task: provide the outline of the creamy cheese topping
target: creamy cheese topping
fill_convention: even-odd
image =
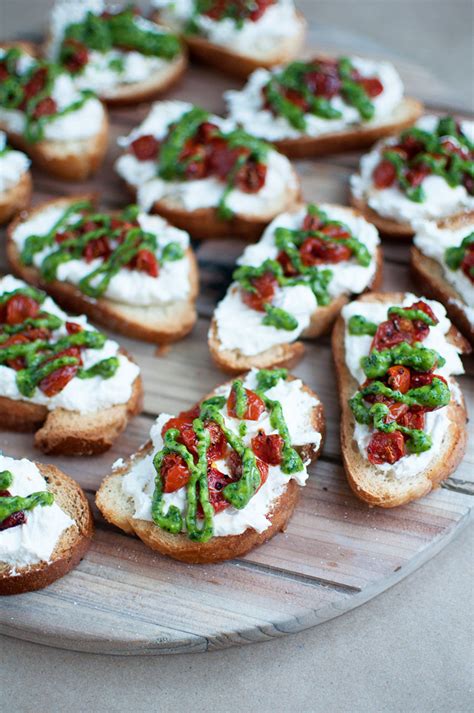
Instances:
[[[133,384],[140,372],[139,367],[119,352],[119,344],[108,338],[101,349],[83,349],[81,353],[84,369],[88,368],[100,361],[116,355],[119,360],[119,367],[113,376],[107,379],[97,376],[86,379],[73,378],[58,394],[49,398],[37,387],[32,397],[25,397],[18,389],[16,382],[16,371],[8,366],[0,365],[0,395],[12,399],[45,405],[50,410],[61,408],[82,413],[93,413],[128,401],[132,393]],[[50,297],[46,297],[41,308],[65,320],[71,320],[90,330],[94,329],[83,315],[72,317],[59,308]],[[0,279],[0,294],[26,286],[26,283],[8,275]],[[53,338],[66,336],[67,332],[63,324],[59,329],[53,332]]]
[[[0,130],[0,193],[7,191],[18,183],[23,175],[29,169],[30,161],[26,155],[19,151],[12,150],[6,147],[6,134]]]
[[[138,161],[133,154],[125,154],[118,159],[115,166],[118,173],[126,182],[137,189],[137,198],[140,205],[146,211],[150,210],[155,201],[164,199],[187,211],[218,206],[226,187],[226,183],[212,177],[197,180],[175,181],[166,181],[156,176],[156,161]],[[267,160],[267,172],[264,186],[257,193],[247,193],[234,188],[228,196],[227,205],[234,213],[260,217],[275,214],[280,206],[287,203],[288,194],[296,191],[297,181],[288,158],[270,149]],[[169,126],[192,108],[191,104],[178,101],[164,101],[155,103],[146,119],[126,137],[119,138],[119,145],[127,147],[139,136],[152,134],[159,141],[167,134]],[[234,122],[211,114],[209,119],[225,132],[235,128]]]
[[[218,21],[204,15],[194,15],[195,0],[152,0],[153,6],[159,10],[162,21],[177,31],[182,31],[190,19],[194,19],[199,33],[213,43],[228,48],[237,53],[263,59],[276,52],[282,44],[301,32],[301,22],[298,17],[295,9],[293,0],[280,0],[274,5],[267,8],[262,16],[255,22],[246,19],[239,25],[229,18]]]
[[[74,76],[75,85],[81,89],[91,89],[106,98],[112,95],[118,86],[147,81],[153,73],[158,72],[169,66],[169,62],[161,58],[146,56],[136,51],[125,51],[115,49],[103,52],[88,49],[88,61],[83,70]],[[89,11],[99,16],[106,8],[106,4],[101,0],[58,0],[55,5],[51,14],[50,37],[47,50],[50,60],[56,60],[66,30],[69,25],[84,21]],[[164,32],[157,24],[138,16],[135,21],[141,28],[158,33]]]
[[[241,291],[238,283],[233,282],[225,297],[218,305],[214,314],[217,326],[217,333],[222,349],[236,350],[247,356],[258,354],[278,344],[294,342],[309,325],[311,318],[318,307],[316,297],[309,286],[303,285],[279,287],[271,304],[283,309],[297,319],[299,325],[295,330],[289,331],[262,324],[263,313],[249,307],[241,300]],[[275,259],[279,251],[275,244],[275,230],[280,227],[300,229],[308,208],[304,206],[296,212],[281,214],[268,226],[259,242],[246,248],[242,255],[237,261],[238,265],[260,266],[266,259]],[[343,294],[360,293],[367,287],[373,278],[376,270],[376,260],[373,259],[368,267],[360,266],[355,259],[335,264],[321,264],[320,269],[330,269],[333,273],[333,277],[328,287],[329,295],[333,299]],[[373,257],[379,243],[378,231],[362,217],[354,215],[350,210],[332,205],[324,204],[319,206],[331,219],[344,222],[355,236],[367,247]]]
[[[239,510],[232,506],[214,515],[214,536],[239,535],[249,527],[261,533],[271,525],[268,515],[278,497],[282,495],[290,479],[294,478],[300,486],[304,486],[308,476],[306,465],[302,471],[289,475],[283,474],[279,466],[269,466],[267,480],[244,508]],[[321,434],[312,426],[312,410],[319,403],[316,398],[303,390],[301,380],[286,381],[280,380],[277,385],[266,392],[269,398],[280,401],[293,446],[312,444],[318,449],[321,441]],[[124,494],[132,498],[134,505],[134,518],[151,521],[151,505],[155,484],[156,471],[153,466],[153,457],[163,446],[161,429],[172,416],[162,413],[152,427],[150,434],[153,444],[153,451],[148,455],[134,461],[131,468],[121,481]],[[257,421],[245,421],[248,430],[243,440],[247,446],[260,429],[267,434],[278,433],[270,424],[268,413],[264,412]],[[186,504],[186,488],[184,487],[174,492],[164,494],[165,510],[173,503],[184,513]],[[224,417],[226,426],[237,434],[240,421],[229,417],[225,406],[221,412]],[[256,389],[256,371],[251,371],[244,381],[245,388]],[[217,388],[215,394],[227,396],[230,392],[230,383]],[[222,473],[227,473],[225,460],[219,460],[214,464]]]
[[[446,250],[451,247],[459,247],[463,239],[474,231],[474,221],[458,229],[440,228],[435,221],[422,221],[416,224],[417,231],[413,241],[416,246],[424,255],[437,261],[442,266],[444,278],[456,289],[461,299],[456,301],[473,323],[474,309],[474,285],[461,269],[451,270],[446,263],[445,256]]]
[[[52,554],[63,532],[76,523],[54,501],[52,505],[38,506],[26,512],[27,523],[0,531],[0,562],[9,565],[13,570],[13,574],[17,574],[17,569],[41,562],[49,562]],[[13,476],[13,481],[9,489],[10,495],[25,497],[35,492],[48,490],[47,483],[34,463],[26,459],[16,459],[0,455],[0,471],[9,470]]]
[[[469,195],[464,186],[451,187],[441,176],[429,175],[420,183],[427,199],[420,203],[410,200],[399,187],[396,183],[387,188],[379,189],[374,186],[372,176],[374,170],[382,159],[382,153],[385,148],[397,143],[398,138],[394,137],[377,143],[373,150],[361,158],[359,169],[359,174],[354,174],[351,178],[351,189],[355,198],[366,201],[370,207],[380,215],[389,218],[402,222],[414,223],[414,221],[422,219],[435,219],[454,214],[465,209],[474,209],[474,197]],[[439,117],[429,115],[421,118],[417,121],[416,126],[430,132],[436,129]],[[463,132],[470,140],[474,142],[474,121],[461,121],[461,127]]]
[[[342,131],[351,126],[363,124],[369,126],[373,126],[391,116],[403,97],[403,85],[399,75],[392,64],[354,57],[349,57],[353,65],[364,77],[377,77],[383,83],[383,92],[371,100],[375,109],[374,118],[368,122],[363,122],[357,109],[344,101],[343,97],[335,96],[329,100],[331,106],[341,112],[342,116],[336,119],[325,119],[309,113],[305,114],[306,128],[304,132],[294,128],[284,116],[276,116],[269,110],[265,108],[262,90],[274,74],[280,72],[281,67],[271,71],[261,68],[253,72],[244,88],[239,91],[229,91],[224,94],[227,103],[230,117],[243,126],[244,129],[257,136],[272,141],[289,138],[298,138],[304,135],[317,136]]]
[[[432,460],[437,457],[436,443],[441,443],[449,426],[449,421],[446,407],[425,414],[425,431],[431,436],[434,445],[427,451],[404,456],[394,464],[386,463],[375,466],[387,476],[404,479],[418,474],[428,468]],[[431,308],[439,321],[437,325],[430,327],[429,333],[422,343],[424,347],[433,349],[446,359],[445,365],[436,369],[436,373],[447,378],[450,383],[452,397],[459,402],[462,398],[450,376],[464,373],[464,368],[460,358],[458,348],[447,341],[446,336],[451,326],[443,305],[436,301],[423,298],[424,302]],[[373,337],[366,335],[351,335],[346,328],[344,341],[346,364],[353,378],[361,385],[367,378],[360,365],[361,358],[369,353]],[[377,324],[387,319],[387,309],[391,304],[356,302],[345,305],[341,313],[346,323],[354,315],[360,315]],[[368,444],[373,431],[366,425],[355,422],[354,437],[362,454],[366,457]],[[407,292],[400,306],[408,307],[420,298]]]
[[[99,99],[92,97],[84,102],[81,107],[62,116],[58,116],[46,122],[44,128],[44,140],[69,141],[87,139],[97,134],[101,128],[105,115],[105,111]],[[81,94],[71,77],[65,73],[60,73],[54,82],[51,94],[57,105],[59,111],[65,109],[81,98]],[[0,107],[0,125],[9,132],[20,134],[24,132],[26,124],[25,114],[21,111],[14,109],[7,109]],[[28,55],[24,55],[24,60],[17,65],[21,73],[25,73],[30,68],[33,61]],[[5,50],[0,49],[0,60],[5,54]]]
[[[121,304],[143,306],[159,305],[186,298],[190,290],[189,272],[191,268],[186,254],[182,259],[160,263],[159,275],[155,278],[142,271],[124,268],[112,277],[103,297]],[[19,252],[23,249],[26,239],[32,235],[45,235],[65,212],[65,206],[52,205],[35,214],[28,220],[19,224],[13,233],[12,237]],[[187,233],[171,226],[163,218],[142,213],[137,217],[142,230],[153,233],[157,238],[156,256],[159,257],[164,246],[175,241],[186,251],[189,246],[189,237]],[[81,260],[71,260],[60,265],[57,272],[57,280],[77,285],[79,281],[102,264],[102,260],[98,258],[88,262]],[[39,268],[44,258],[55,250],[54,244],[35,254],[34,265]],[[74,223],[80,216],[73,213],[67,223]]]

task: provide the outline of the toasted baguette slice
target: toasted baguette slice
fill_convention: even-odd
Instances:
[[[298,32],[267,53],[258,57],[251,54],[238,53],[221,45],[216,44],[198,35],[185,34],[184,38],[192,57],[224,73],[240,79],[245,79],[254,71],[260,67],[269,68],[289,62],[296,57],[303,45],[306,33],[307,24],[303,15],[298,12]],[[153,16],[154,21],[160,24],[165,24],[159,12]]]
[[[36,165],[52,175],[59,178],[75,181],[82,181],[95,173],[102,163],[107,149],[108,142],[109,124],[107,115],[104,111],[102,123],[97,129],[97,133],[87,139],[63,141],[51,140],[44,140],[34,143],[26,141],[23,135],[9,131],[6,125],[0,121],[0,129],[6,132],[9,141],[12,146],[27,153]],[[39,53],[35,44],[29,42],[20,41],[16,42],[0,42],[0,49],[7,49],[13,46],[18,47],[34,57]]]
[[[254,368],[284,367],[293,368],[303,357],[305,349],[304,344],[300,341],[279,344],[255,355],[245,355],[236,350],[222,349],[222,345],[218,337],[217,322],[214,316],[211,321],[208,343],[211,355],[215,363],[226,372],[233,374]],[[341,295],[333,299],[329,305],[318,307],[311,317],[310,326],[300,334],[303,339],[315,339],[329,332],[344,305],[350,301],[350,295]],[[380,289],[383,277],[383,255],[379,246],[376,251],[376,271],[365,292]]]
[[[451,284],[445,279],[443,269],[437,260],[428,257],[413,245],[411,249],[411,271],[414,279],[426,295],[441,302],[445,307],[449,317],[474,347],[474,326],[467,316],[465,311],[453,300],[463,303],[464,299],[462,294]],[[440,228],[446,228],[455,230],[466,225],[472,226],[474,222],[474,211],[470,211],[437,222]]]
[[[10,220],[18,213],[24,209],[30,204],[32,189],[32,180],[30,171],[26,170],[21,176],[19,181],[4,192],[0,194],[0,224],[6,223]]]
[[[173,86],[178,83],[185,71],[187,66],[187,56],[183,47],[183,52],[164,67],[154,72],[146,81],[125,84],[121,84],[100,98],[108,105],[112,107],[132,105],[152,100],[168,91]]]
[[[264,212],[257,217],[241,214],[236,214],[229,220],[220,219],[216,208],[199,208],[192,211],[185,210],[177,200],[170,197],[163,198],[154,203],[150,212],[159,214],[174,226],[186,231],[195,239],[200,240],[225,238],[229,237],[242,239],[250,242],[255,241],[260,237],[264,229],[278,213],[284,212],[294,207],[301,197],[301,188],[295,172],[295,188],[287,191],[284,203],[276,210]],[[126,184],[129,193],[135,200],[137,193],[136,189],[131,184]]]
[[[370,147],[378,140],[400,131],[412,125],[423,114],[423,106],[421,102],[413,98],[405,97],[398,106],[390,117],[369,124],[357,126],[319,136],[304,136],[297,138],[280,139],[273,142],[277,149],[291,158],[306,158],[312,156],[319,156],[353,150],[359,150]]]
[[[214,537],[205,543],[193,542],[184,534],[173,535],[159,528],[152,522],[133,518],[134,506],[131,498],[125,496],[122,489],[122,478],[136,462],[144,457],[153,450],[153,444],[149,441],[121,467],[105,478],[96,494],[96,504],[106,520],[117,526],[128,534],[135,534],[150,548],[178,560],[193,564],[217,562],[243,556],[252,549],[273,537],[278,531],[284,531],[297,503],[300,488],[294,480],[290,480],[281,496],[275,500],[267,516],[272,524],[260,534],[252,528],[247,528],[242,534]],[[318,402],[313,409],[312,418],[312,426],[324,436],[325,424],[322,404]],[[305,462],[317,460],[322,446],[322,440],[318,448],[312,444],[296,448]],[[315,394],[307,387],[303,386],[304,390],[317,398]],[[211,394],[203,398],[210,398]]]
[[[21,262],[18,250],[12,236],[17,226],[43,210],[52,206],[68,205],[79,200],[89,200],[95,204],[97,196],[90,194],[84,194],[45,202],[22,214],[7,228],[7,256],[12,270],[17,276],[46,291],[67,311],[84,314],[92,320],[124,335],[149,342],[161,344],[172,342],[182,338],[192,330],[197,318],[195,303],[198,291],[198,268],[194,252],[189,247],[186,254],[190,264],[190,291],[187,298],[159,306],[140,306],[118,303],[103,297],[92,300],[82,293],[79,288],[69,283],[56,280],[52,282],[44,281],[39,270],[33,266],[24,266]]]
[[[390,508],[405,504],[425,495],[435,488],[454,471],[462,459],[465,451],[467,436],[467,414],[464,402],[452,399],[446,408],[450,425],[442,441],[433,445],[438,451],[438,456],[430,463],[429,468],[405,479],[388,478],[363,456],[353,438],[355,421],[349,405],[349,400],[359,386],[347,368],[344,342],[345,330],[344,318],[340,316],[337,320],[332,335],[332,349],[335,364],[341,410],[341,448],[344,467],[350,487],[359,498],[370,504],[385,508]],[[359,298],[361,302],[382,302],[388,306],[403,301],[403,293],[372,293]],[[470,351],[469,345],[455,327],[451,327],[447,339],[465,353]],[[457,386],[456,380],[451,377],[451,382]]]
[[[18,594],[43,588],[65,575],[79,563],[89,548],[94,530],[92,514],[89,504],[82,490],[77,483],[53,465],[44,465],[37,463],[38,468],[48,484],[48,489],[54,494],[56,503],[76,523],[63,532],[49,561],[17,568],[14,575],[10,566],[0,561],[0,595]]]

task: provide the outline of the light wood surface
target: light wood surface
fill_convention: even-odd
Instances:
[[[348,488],[340,462],[337,397],[328,338],[308,345],[305,359],[294,371],[319,393],[327,411],[328,435],[322,459],[311,470],[311,477],[287,531],[239,561],[210,566],[187,566],[152,553],[138,540],[127,537],[105,523],[97,514],[97,534],[90,552],[74,572],[42,592],[1,599],[0,604],[0,633],[73,650],[122,654],[196,652],[265,640],[312,626],[354,608],[400,580],[440,550],[465,525],[471,515],[474,489],[474,447],[471,438],[465,460],[445,486],[421,501],[392,511],[373,510],[355,498]],[[152,420],[161,411],[178,412],[226,378],[211,364],[206,341],[209,317],[217,300],[225,293],[235,259],[244,247],[238,241],[212,241],[196,246],[203,288],[198,303],[200,318],[193,333],[159,357],[153,346],[126,339],[120,340],[138,361],[143,371],[146,397],[144,414],[134,420],[109,453],[90,459],[48,459],[79,481],[91,498],[116,457],[127,456],[146,440]],[[112,131],[108,160],[94,181],[78,186],[62,183],[35,172],[34,203],[59,195],[92,189],[101,191],[104,206],[122,206],[128,199],[111,167],[117,154],[115,138],[137,124],[147,112],[147,106],[112,112]],[[348,179],[359,157],[354,153],[318,161],[296,162],[302,177],[305,199],[346,203]],[[182,84],[171,93],[174,98],[195,100],[212,110],[222,111],[221,92],[238,84],[202,68],[190,70]],[[385,289],[413,289],[407,269],[408,247],[385,242]],[[39,458],[29,435],[1,432],[0,448],[11,455]],[[468,376],[459,379],[469,407],[474,403],[473,359],[465,361]],[[7,271],[2,245],[0,269]],[[417,72],[410,75],[412,87],[417,85]],[[425,81],[418,83],[422,95]]]

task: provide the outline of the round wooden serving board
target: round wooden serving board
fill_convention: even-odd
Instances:
[[[287,531],[240,560],[212,566],[186,565],[155,554],[139,541],[106,524],[95,509],[97,532],[90,551],[76,570],[48,588],[35,593],[1,598],[0,605],[0,632],[18,638],[72,650],[116,654],[136,654],[198,652],[265,640],[308,628],[358,606],[405,577],[443,548],[468,521],[472,508],[474,449],[471,441],[464,462],[445,486],[422,500],[394,510],[373,510],[353,496],[347,485],[341,463],[338,438],[339,410],[328,338],[307,345],[306,357],[294,372],[319,393],[326,410],[328,435],[322,458],[312,467],[310,479]],[[212,309],[227,287],[235,259],[244,247],[237,241],[218,241],[196,245],[201,272],[200,317],[193,334],[160,355],[154,346],[126,339],[120,340],[142,367],[145,389],[145,409],[108,453],[98,458],[48,459],[78,480],[93,502],[96,489],[114,461],[135,451],[147,438],[152,421],[161,410],[175,413],[189,406],[225,378],[210,361],[206,338]],[[108,159],[95,179],[85,185],[65,184],[38,172],[34,173],[34,202],[86,190],[100,190],[104,207],[125,205],[127,197],[112,167],[117,153],[115,137],[127,132],[147,114],[147,107],[111,111],[112,132]],[[302,177],[305,198],[317,202],[347,202],[347,181],[359,158],[355,153],[295,164]],[[194,101],[216,112],[223,112],[222,91],[239,85],[204,68],[192,69],[170,96]],[[407,246],[385,243],[385,289],[410,289]],[[0,447],[8,455],[42,458],[32,447],[32,435],[1,432]],[[405,68],[405,77],[412,91],[424,98],[425,74]],[[460,380],[468,405],[474,404],[473,360],[465,362],[470,375]],[[5,256],[1,255],[0,268],[8,272]]]

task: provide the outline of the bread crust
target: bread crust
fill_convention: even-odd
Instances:
[[[0,562],[0,595],[9,595],[22,593],[43,588],[66,574],[76,566],[84,556],[90,546],[94,530],[92,514],[89,504],[82,490],[78,484],[53,465],[45,465],[36,463],[41,473],[47,480],[50,491],[54,493],[56,503],[77,523],[63,533],[48,563],[44,562],[20,568],[13,574],[10,566]]]
[[[467,436],[466,422],[467,416],[464,400],[457,402],[453,398],[446,408],[449,421],[449,426],[442,442],[432,447],[440,449],[438,455],[425,471],[407,479],[407,481],[383,479],[379,471],[362,454],[353,438],[355,420],[348,402],[359,386],[346,367],[344,340],[345,326],[343,318],[339,315],[332,334],[332,348],[337,380],[341,411],[341,448],[344,467],[349,484],[355,495],[369,504],[385,508],[390,508],[405,504],[425,495],[435,488],[454,471],[462,459],[465,451]],[[404,293],[371,293],[360,298],[361,302],[381,302],[388,305],[399,302],[403,299]],[[464,349],[469,349],[469,344],[453,326],[447,336],[449,341]],[[456,379],[451,378],[451,382],[457,385]]]
[[[273,142],[277,149],[291,158],[303,158],[321,156],[353,150],[361,150],[372,146],[376,141],[396,133],[412,125],[423,114],[423,104],[415,98],[405,97],[401,102],[390,119],[371,126],[362,125],[357,127],[313,137],[307,136],[277,140]]]
[[[237,373],[253,368],[285,367],[290,368],[296,365],[304,355],[304,344],[300,341],[279,344],[255,355],[244,355],[235,350],[223,349],[217,333],[217,321],[213,316],[208,337],[208,342],[210,353],[215,363],[227,373]],[[312,315],[309,326],[302,332],[301,337],[307,339],[315,339],[330,332],[333,325],[343,306],[350,301],[350,295],[341,295],[326,306],[318,307]],[[379,289],[382,283],[383,275],[383,256],[381,248],[377,246],[376,253],[376,270],[373,278],[363,293]]]
[[[252,72],[261,67],[269,69],[277,65],[286,63],[295,58],[303,45],[306,33],[307,25],[305,17],[298,11],[299,31],[297,35],[287,38],[274,52],[270,53],[267,58],[255,58],[250,55],[235,52],[213,43],[202,37],[185,34],[184,39],[189,49],[192,58],[211,66],[219,71],[240,79],[246,79]],[[152,19],[159,24],[164,24],[159,12],[154,14]]]
[[[43,280],[40,272],[35,266],[26,266],[21,263],[19,253],[13,238],[13,234],[19,224],[28,220],[33,216],[51,206],[68,205],[79,200],[88,200],[97,205],[97,196],[93,194],[83,194],[44,202],[21,214],[7,228],[7,257],[11,268],[15,275],[44,290],[68,312],[84,314],[93,321],[127,336],[153,343],[162,344],[174,342],[182,338],[192,330],[197,318],[195,303],[199,286],[198,266],[194,253],[189,246],[186,253],[190,266],[190,291],[187,297],[162,306],[143,307],[118,303],[103,297],[92,300],[83,294],[79,288],[69,283],[56,280],[49,282]]]
[[[30,203],[32,191],[32,180],[30,171],[26,170],[20,177],[19,181],[4,192],[0,194],[0,224],[4,224],[13,218],[19,212],[27,207]]]
[[[154,447],[150,441],[141,448],[139,452],[127,460],[123,466],[104,479],[97,493],[96,504],[106,520],[117,526],[129,534],[136,534],[149,548],[178,560],[192,564],[212,563],[243,556],[252,549],[266,541],[278,532],[285,529],[296,505],[300,489],[294,480],[290,480],[281,496],[275,501],[269,514],[271,525],[261,534],[249,527],[239,535],[231,535],[213,538],[205,543],[192,542],[184,533],[173,535],[162,530],[151,522],[133,518],[133,506],[130,499],[124,499],[120,481],[133,462],[146,456]],[[325,426],[323,406],[320,402],[313,408],[312,421],[314,428],[321,433],[322,439],[318,448],[311,444],[297,449],[304,460],[316,460],[321,450],[324,437]],[[307,386],[303,386],[304,391],[318,398]],[[203,400],[212,395],[208,394]]]
[[[351,192],[350,199],[351,205],[359,211],[364,216],[366,220],[373,224],[378,229],[382,236],[403,241],[411,241],[415,233],[410,223],[403,222],[399,222],[393,219],[384,217],[380,215],[370,207],[365,200],[357,198]]]
[[[269,212],[258,217],[241,214],[234,214],[230,221],[219,218],[217,208],[200,208],[190,211],[183,209],[180,205],[168,198],[164,198],[154,203],[150,212],[159,214],[174,226],[188,232],[193,238],[198,240],[228,238],[238,238],[252,242],[258,240],[266,226],[280,213],[290,210],[296,206],[301,197],[301,188],[298,176],[293,170],[295,181],[295,189],[287,191],[285,203],[276,210]],[[126,183],[127,189],[135,200],[137,191],[132,185]]]

